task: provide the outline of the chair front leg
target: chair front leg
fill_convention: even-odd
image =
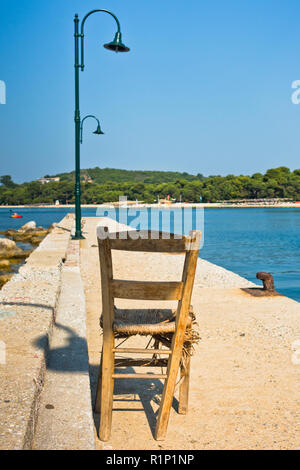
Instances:
[[[178,373],[182,351],[182,344],[176,344],[173,348],[172,354],[169,360],[167,372],[167,378],[164,385],[160,408],[159,411],[155,433],[155,440],[165,440],[166,435],[173,398],[175,389],[176,381]]]
[[[103,353],[103,349],[102,347],[101,355],[99,371],[98,375],[98,379],[96,396],[94,408],[95,413],[100,413],[101,396],[101,392],[102,374],[102,361]]]
[[[189,392],[190,374],[191,358],[190,351],[190,347],[187,352],[187,356],[185,360],[185,364],[180,366],[181,372],[181,379],[182,381],[179,390],[179,402],[178,413],[181,414],[187,414],[188,410]]]
[[[113,397],[114,381],[113,377],[114,369],[114,355],[113,351],[114,345],[114,340],[113,335],[108,339],[106,341],[104,337],[103,348],[101,378],[101,391],[100,414],[100,425],[99,436],[100,440],[104,441],[108,441],[110,439],[112,418]]]

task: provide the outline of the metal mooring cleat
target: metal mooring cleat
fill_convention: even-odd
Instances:
[[[256,278],[260,280],[262,280],[263,284],[264,290],[271,292],[274,292],[275,290],[274,284],[274,280],[273,276],[269,273],[263,272],[259,272],[256,274]]]
[[[243,288],[242,290],[248,294],[249,294],[255,297],[277,296],[278,296],[282,295],[275,290],[274,281],[272,274],[264,272],[258,272],[255,277],[263,282],[263,287],[259,287],[259,286],[251,288]]]

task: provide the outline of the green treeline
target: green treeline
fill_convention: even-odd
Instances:
[[[96,168],[81,171],[81,176],[83,180],[85,176],[91,178],[93,182],[99,184],[115,182],[119,183],[128,182],[142,182],[152,184],[158,184],[162,183],[173,182],[179,179],[183,179],[187,181],[191,181],[200,179],[204,176],[200,174],[196,176],[185,173],[166,171],[148,171],[130,170],[103,168],[96,167]],[[61,181],[74,181],[76,172],[72,171],[73,172],[54,175],[60,178]]]
[[[202,202],[215,202],[219,200],[276,198],[288,198],[294,200],[300,200],[300,169],[291,171],[286,166],[268,170],[265,174],[256,173],[251,176],[211,176],[205,177],[201,174],[194,176],[187,173],[143,171],[131,171],[112,169],[102,169],[98,168],[81,171],[82,187],[82,204],[88,204],[119,201],[119,196],[127,196],[128,200],[138,200],[152,203],[156,201],[158,197],[161,199],[169,196],[177,201],[190,202],[199,202],[202,197]],[[0,205],[40,204],[38,203],[52,204],[58,199],[61,204],[74,203],[74,172],[60,175],[61,181],[44,184],[36,181],[19,185],[13,182],[9,175],[0,176]]]

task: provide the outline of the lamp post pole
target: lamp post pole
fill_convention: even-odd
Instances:
[[[104,45],[105,48],[116,52],[128,52],[129,48],[122,43],[121,29],[119,21],[114,14],[107,10],[101,9],[97,9],[89,12],[83,19],[81,23],[81,31],[79,26],[80,21],[77,13],[74,19],[74,26],[75,32],[74,36],[75,40],[75,117],[74,115],[75,123],[75,233],[73,239],[79,240],[84,238],[82,234],[81,225],[81,192],[80,169],[80,151],[81,129],[80,104],[79,87],[79,70],[84,71],[84,26],[87,19],[92,14],[100,12],[106,13],[113,17],[117,24],[117,32],[113,41],[110,43]],[[80,52],[81,54],[81,60],[80,57]]]
[[[81,194],[80,171],[80,133],[81,121],[80,112],[79,89],[79,70],[80,66],[79,61],[79,18],[76,13],[74,21],[75,27],[75,230],[74,239],[83,239],[81,228]]]

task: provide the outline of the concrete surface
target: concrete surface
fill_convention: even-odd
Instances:
[[[138,449],[300,449],[300,395],[299,390],[300,358],[300,337],[299,326],[300,304],[283,296],[267,297],[254,297],[243,290],[246,281],[238,277],[233,278],[229,272],[214,276],[221,268],[199,260],[192,302],[197,316],[201,339],[192,359],[190,406],[187,416],[178,415],[176,411],[178,404],[175,396],[166,441],[156,442],[153,436],[163,383],[158,380],[115,380],[113,421],[111,441],[105,443],[96,440],[96,448],[105,450]],[[101,296],[100,273],[96,236],[97,218],[85,219],[84,231],[87,240],[81,251],[81,271],[85,292],[87,316],[87,332],[92,390],[94,397],[96,385],[102,338],[99,323],[101,312]],[[175,255],[116,252],[113,255],[115,277],[121,279],[178,280],[183,262]],[[130,340],[137,347],[141,346],[142,339],[137,337]],[[118,301],[119,306],[133,306],[132,301]],[[95,434],[98,430],[99,415],[94,415]],[[230,288],[224,288],[224,276],[229,282]],[[144,307],[146,303],[141,301],[138,306]]]
[[[68,247],[73,218],[67,216],[58,226],[41,244],[27,260],[26,264],[19,271],[2,289],[0,293],[0,439],[0,449],[31,449],[36,425],[40,394],[43,383],[45,371],[45,360],[48,349],[48,340],[51,336],[52,330],[61,284],[61,269]]]
[[[0,292],[0,449],[94,449],[105,450],[134,449],[300,449],[300,400],[299,391],[300,339],[299,324],[300,304],[285,297],[254,297],[242,289],[254,286],[239,276],[199,259],[192,302],[197,316],[201,339],[192,361],[190,408],[186,417],[176,413],[178,403],[175,395],[166,441],[155,442],[153,435],[163,382],[156,380],[116,380],[115,389],[112,435],[110,442],[102,443],[97,438],[99,415],[92,416],[90,386],[93,399],[95,394],[102,339],[99,324],[101,309],[100,271],[95,228],[99,222],[116,226],[114,221],[89,218],[83,220],[85,240],[81,243],[80,274],[78,269],[79,244],[69,240],[74,218],[67,216],[28,259],[26,264]],[[115,276],[122,279],[178,280],[182,267],[182,256],[174,255],[114,252],[113,257]],[[144,307],[146,302],[117,301],[118,306]],[[145,341],[139,337],[129,340],[138,348]],[[88,375],[87,340],[88,345],[90,381]],[[156,301],[146,305],[157,306]]]
[[[90,392],[89,367],[86,332],[85,302],[79,267],[79,241],[71,241],[68,249],[66,261],[62,269],[62,287],[57,310],[56,320],[51,341],[44,387],[41,398],[34,448],[36,450],[93,450],[95,446]]]

